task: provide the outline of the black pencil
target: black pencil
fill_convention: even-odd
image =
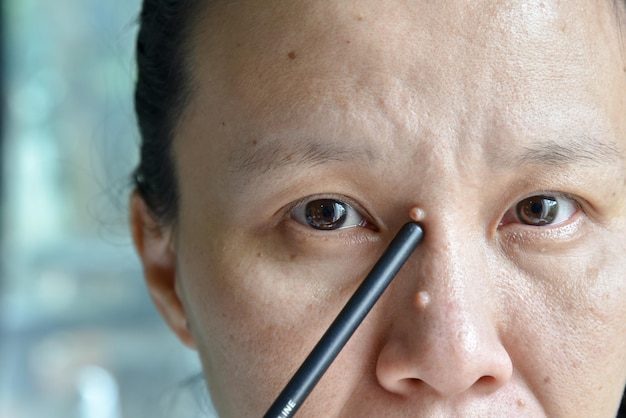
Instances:
[[[418,224],[410,222],[404,225],[396,235],[383,254],[341,311],[306,359],[265,414],[263,418],[287,418],[293,416],[344,346],[412,253],[421,240],[423,235],[422,229]]]

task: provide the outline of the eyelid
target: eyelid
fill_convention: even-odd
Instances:
[[[320,194],[308,195],[301,198],[287,205],[285,212],[289,213],[297,207],[303,205],[307,203],[315,200],[326,199],[330,199],[339,201],[345,203],[361,213],[366,217],[371,218],[366,210],[359,204],[353,199],[348,197],[344,195],[340,195],[331,193],[322,193]]]
[[[373,220],[374,218],[363,206],[348,196],[330,193],[322,193],[318,194],[308,195],[293,202],[288,205],[285,210],[286,216],[291,217],[293,212],[299,207],[303,207],[308,203],[313,201],[326,199],[333,200],[343,203],[349,206],[359,214],[363,218],[365,222],[364,226],[377,231],[378,228]],[[342,229],[348,229],[347,227]]]
[[[550,227],[554,228],[568,224],[570,219],[574,217],[578,211],[585,212],[582,199],[567,192],[548,190],[539,190],[525,195],[517,199],[510,205],[502,216],[500,221],[498,227],[507,226],[513,223],[532,228],[536,228],[545,229]],[[516,212],[509,216],[510,212],[514,212],[518,204],[523,201],[532,197],[538,197],[541,196],[559,199],[565,199],[574,206],[577,211],[573,213],[570,217],[563,221],[558,223],[547,224],[543,226],[536,226],[524,224],[518,217]],[[512,223],[511,218],[516,221]]]
[[[516,201],[516,204],[525,199],[535,196],[544,196],[549,197],[562,198],[568,200],[574,204],[578,209],[583,210],[583,201],[581,198],[570,193],[559,191],[548,190],[546,191],[540,191],[528,194],[528,195]]]

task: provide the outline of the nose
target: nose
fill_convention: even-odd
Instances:
[[[391,318],[384,343],[378,356],[376,372],[380,385],[390,392],[407,396],[428,388],[441,396],[450,397],[469,391],[484,394],[495,392],[510,380],[512,373],[512,361],[499,336],[494,286],[495,278],[489,276],[489,263],[484,249],[462,231],[441,231],[437,236],[437,231],[427,230],[423,241],[410,263],[396,280],[388,298]]]

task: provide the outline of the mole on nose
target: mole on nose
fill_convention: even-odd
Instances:
[[[416,207],[412,207],[409,211],[409,218],[416,222],[422,222],[425,217],[425,212],[422,208],[415,206]]]
[[[415,307],[419,310],[425,310],[428,306],[430,303],[430,296],[427,291],[421,291],[417,293],[416,294],[414,300]]]

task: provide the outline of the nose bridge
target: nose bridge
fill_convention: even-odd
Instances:
[[[469,355],[477,350],[481,335],[485,333],[490,321],[489,317],[490,305],[488,295],[488,278],[486,253],[479,239],[466,229],[450,227],[459,223],[449,223],[439,228],[434,228],[420,250],[417,260],[416,272],[411,279],[413,288],[417,291],[427,292],[431,301],[428,308],[423,313],[426,326],[430,327],[429,338],[438,340],[434,346],[439,350],[449,351],[450,355]]]
[[[416,265],[412,281],[416,285],[431,293],[431,297],[436,297],[449,303],[461,303],[473,294],[475,290],[480,290],[484,288],[480,283],[487,274],[487,255],[481,237],[467,225],[467,219],[454,219],[448,216],[439,221],[434,219],[430,224],[425,224],[425,235],[414,260]]]
[[[499,340],[489,279],[488,255],[480,238],[472,234],[469,227],[452,227],[460,224],[449,219],[444,222],[425,223],[425,236],[402,280],[401,289],[395,290],[404,295],[428,294],[427,303],[416,303],[420,298],[409,298],[396,294],[403,302],[397,305],[396,318],[391,335],[379,358],[378,373],[382,385],[393,391],[404,393],[411,387],[407,382],[421,381],[439,393],[445,395],[455,395],[473,387],[479,387],[485,390],[493,390],[509,379],[512,372],[512,365],[507,353]]]

